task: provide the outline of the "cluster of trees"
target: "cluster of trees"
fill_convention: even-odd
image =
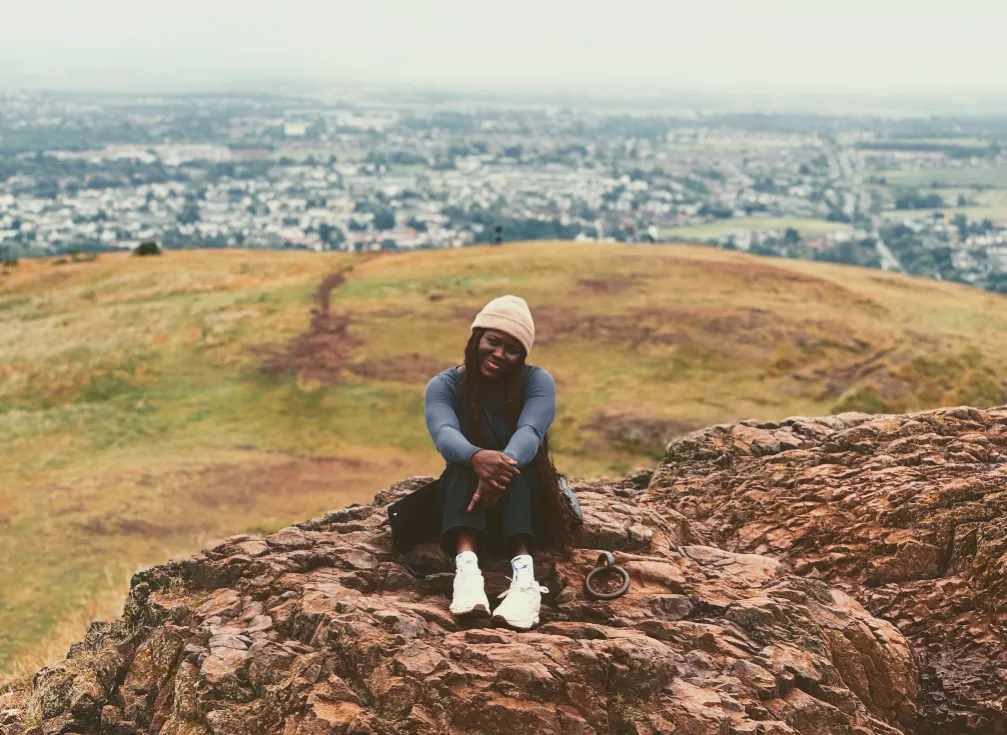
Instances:
[[[698,213],[702,216],[712,216],[718,219],[730,219],[733,215],[733,209],[720,204],[715,203],[713,204],[703,204]]]
[[[895,199],[895,205],[897,209],[935,209],[947,206],[939,193],[931,192],[933,193],[921,194],[915,190],[901,194]]]
[[[335,249],[345,241],[345,234],[340,228],[324,223],[319,226],[318,231],[319,238],[331,249]]]
[[[61,159],[41,152],[29,157],[0,157],[0,180],[6,181],[14,176],[26,177],[32,179],[47,179],[58,180],[70,178],[82,180],[86,178],[117,180],[125,178],[139,181],[168,179],[170,173],[159,163],[147,163],[131,160],[108,160],[97,163],[82,159]]]
[[[809,247],[799,232],[791,227],[786,229],[783,236],[765,239],[750,246],[749,252],[759,255],[838,263],[876,268],[880,267],[880,259],[877,253],[875,240],[868,238],[858,241],[848,241],[818,249]],[[736,246],[729,240],[727,247],[732,249]]]
[[[6,181],[16,176],[24,182],[15,185],[15,191],[42,198],[55,199],[64,194],[72,196],[79,191],[123,188],[147,184],[174,182],[186,183],[192,179],[192,170],[200,171],[200,182],[215,183],[225,178],[236,180],[257,180],[265,177],[277,163],[270,161],[252,161],[240,163],[215,163],[207,161],[193,161],[182,167],[166,167],[161,162],[148,163],[131,160],[107,160],[97,163],[79,159],[59,159],[39,153],[30,158],[0,158],[0,181]]]
[[[513,218],[499,218],[492,224],[484,227],[482,231],[476,233],[474,240],[477,244],[534,240],[565,240],[572,239],[581,233],[582,229],[579,225],[564,225],[558,220],[519,219]],[[593,229],[590,234],[594,234]]]
[[[1007,273],[1003,272],[996,272],[991,274],[986,278],[985,288],[998,293],[1007,294]]]
[[[133,250],[133,254],[137,256],[157,256],[162,254],[162,252],[156,241],[146,241],[141,243]]]
[[[225,248],[229,246],[228,238],[223,235],[208,236],[196,232],[189,235],[183,235],[178,229],[170,229],[163,232],[161,238],[161,244],[164,248],[175,249]],[[238,245],[242,244],[239,240]]]
[[[957,267],[953,258],[954,250],[943,236],[934,233],[920,234],[901,224],[896,224],[882,229],[881,236],[909,273],[913,275],[970,283],[975,286],[1002,293],[1007,293],[1007,273],[999,271],[989,258],[987,251],[983,249],[970,250],[970,256],[975,262],[969,272],[964,272]],[[961,235],[987,233],[997,229],[993,222],[987,219],[980,222],[969,222],[964,214],[958,213],[951,223],[958,228]]]
[[[952,248],[944,241],[933,235],[923,236],[901,223],[882,228],[880,233],[884,241],[900,261],[907,272],[913,275],[950,280],[962,280],[952,262]]]
[[[67,122],[57,125],[24,126],[0,125],[0,156],[13,156],[24,153],[47,150],[85,150],[99,148],[106,144],[113,143],[145,144],[159,142],[144,128],[122,122],[82,126]]]
[[[579,225],[570,224],[564,225],[557,219],[534,219],[507,217],[498,210],[476,207],[467,210],[453,205],[442,208],[442,214],[449,218],[454,226],[460,228],[470,228],[475,231],[474,242],[478,244],[532,240],[565,239],[573,239],[585,230]],[[593,236],[597,233],[592,227],[586,234]]]
[[[850,240],[814,251],[812,256],[814,260],[854,265],[873,268],[881,268],[881,262],[876,247],[876,241],[870,238],[857,241]]]
[[[41,198],[56,199],[62,194],[73,195],[78,191],[122,188],[147,184],[174,182],[186,183],[192,180],[194,171],[198,171],[200,182],[215,183],[225,179],[246,181],[259,180],[268,176],[270,170],[278,165],[298,165],[293,159],[283,159],[279,162],[265,160],[219,163],[207,161],[192,161],[181,167],[164,166],[160,161],[151,163],[127,159],[93,162],[82,159],[60,159],[39,153],[31,157],[7,158],[0,155],[0,181],[6,181],[16,176],[24,182],[15,185],[15,191]]]
[[[368,164],[389,166],[392,165],[419,165],[426,166],[430,163],[428,159],[421,155],[406,151],[397,151],[389,153],[374,151],[370,151],[366,156],[364,160]]]
[[[993,143],[986,145],[960,144],[952,141],[944,142],[932,142],[894,139],[896,140],[862,142],[857,144],[857,148],[862,150],[928,152],[942,153],[950,157],[960,159],[977,158],[994,158],[1002,152],[999,144]]]
[[[951,224],[959,230],[959,235],[963,238],[973,235],[980,235],[987,234],[997,229],[997,227],[991,219],[987,218],[980,221],[970,221],[964,213],[958,213],[951,219]]]
[[[354,212],[373,215],[371,224],[375,230],[382,231],[390,230],[395,228],[397,220],[394,210],[381,201],[365,201],[361,200],[355,204]],[[359,220],[354,218],[349,221],[349,229],[356,231],[366,231],[368,228],[364,220]]]
[[[200,221],[200,209],[196,199],[187,196],[182,209],[177,218],[179,223],[184,225],[191,224]]]

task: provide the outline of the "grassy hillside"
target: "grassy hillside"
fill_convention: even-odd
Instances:
[[[131,571],[236,532],[264,532],[371,495],[384,484],[410,474],[436,473],[441,465],[422,426],[422,390],[431,374],[459,361],[471,318],[486,300],[507,292],[529,300],[539,328],[532,362],[546,366],[558,380],[561,406],[553,434],[559,467],[573,474],[614,474],[657,459],[667,438],[695,427],[748,417],[773,418],[847,410],[906,410],[948,404],[992,405],[1007,402],[1007,298],[958,286],[827,264],[765,259],[707,248],[676,246],[594,246],[536,243],[492,248],[365,256],[233,251],[170,252],[159,259],[104,255],[98,262],[57,265],[52,261],[24,261],[0,281],[0,569],[0,677],[17,673],[64,649],[93,615],[112,614]],[[347,268],[346,281],[331,277],[330,311],[312,314],[320,283]]]

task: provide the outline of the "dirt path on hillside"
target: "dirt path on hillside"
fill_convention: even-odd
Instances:
[[[358,343],[348,332],[350,317],[345,313],[333,313],[331,308],[332,294],[346,282],[348,274],[353,270],[353,266],[348,266],[327,275],[321,282],[316,292],[316,304],[311,310],[308,330],[284,344],[259,345],[251,349],[262,357],[261,371],[270,375],[292,374],[304,379],[327,385],[339,383],[349,354]]]

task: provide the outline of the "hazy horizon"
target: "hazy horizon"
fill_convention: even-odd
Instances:
[[[792,0],[714,0],[702,3],[625,1],[616,10],[611,4],[517,0],[502,8],[448,0],[423,5],[396,0],[356,3],[291,0],[283,4],[229,0],[178,0],[165,7],[114,0],[95,0],[87,4],[40,0],[7,8],[0,29],[0,89],[56,89],[96,91],[197,91],[267,84],[404,86],[489,92],[628,94],[684,91],[730,94],[759,92],[824,96],[973,97],[1007,95],[997,58],[1007,8],[1001,4],[963,0],[949,13],[944,3],[849,0],[840,10]]]

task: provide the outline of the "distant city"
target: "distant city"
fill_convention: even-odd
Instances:
[[[847,263],[955,281],[1007,294],[1007,137],[1007,118],[960,117],[894,118],[783,114],[716,114],[680,109],[664,113],[626,108],[495,104],[448,95],[426,101],[386,99],[352,103],[262,95],[106,95],[21,93],[0,95],[0,256],[10,269],[21,258],[132,249],[150,240],[165,248],[286,248],[357,251],[445,248],[533,239],[643,243],[691,242],[767,255]]]

